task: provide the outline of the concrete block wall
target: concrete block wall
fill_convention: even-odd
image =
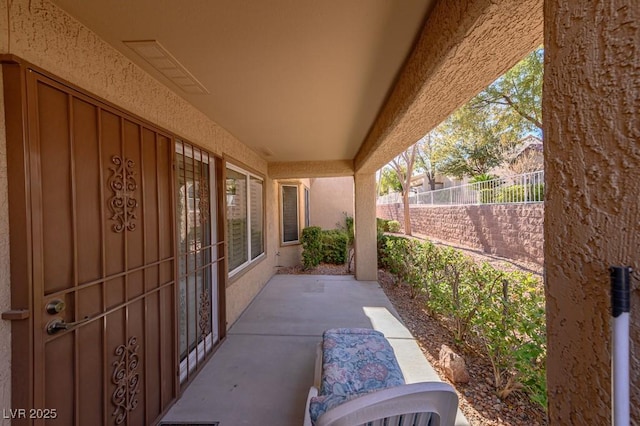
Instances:
[[[544,205],[540,203],[534,204],[507,204],[433,207],[419,206],[410,206],[412,230],[416,234],[420,234],[437,239],[481,250],[487,253],[503,257],[531,262],[541,265],[544,263],[543,242]],[[403,204],[377,205],[377,217],[398,220],[403,228]]]

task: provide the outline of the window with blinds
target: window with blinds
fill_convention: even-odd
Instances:
[[[263,181],[251,175],[250,180],[250,200],[251,222],[251,260],[255,259],[264,252],[263,216],[264,212],[263,201]]]
[[[264,187],[262,178],[236,166],[227,164],[226,173],[226,193],[227,227],[228,236],[227,241],[227,250],[229,270],[229,275],[233,275],[261,256],[264,252],[264,199],[263,195]]]
[[[298,242],[299,238],[298,191],[298,185],[281,185],[281,203],[282,235],[282,243],[291,243]]]
[[[305,221],[304,226],[309,228],[310,224],[310,191],[309,189],[305,187],[304,191],[305,211]]]

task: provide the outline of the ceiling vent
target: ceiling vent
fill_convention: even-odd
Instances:
[[[140,41],[124,41],[123,43],[129,47],[146,61],[154,68],[187,93],[192,94],[209,94],[208,90],[183,66],[178,62],[176,58],[167,51],[160,43],[155,40],[144,40]]]

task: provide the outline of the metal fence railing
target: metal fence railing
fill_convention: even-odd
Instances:
[[[544,170],[528,173],[468,184],[437,190],[409,194],[409,205],[468,205],[514,203],[529,203],[542,202],[544,198]],[[377,204],[385,204],[402,203],[402,196],[399,192],[378,197]]]

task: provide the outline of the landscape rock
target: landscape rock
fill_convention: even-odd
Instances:
[[[463,358],[457,354],[448,346],[443,344],[441,347],[439,355],[439,362],[444,371],[447,378],[454,383],[468,383],[470,378]]]

